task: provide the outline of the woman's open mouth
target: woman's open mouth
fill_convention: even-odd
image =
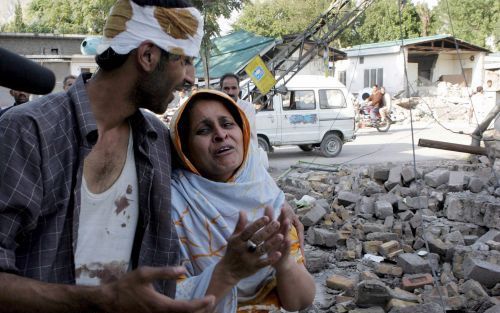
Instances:
[[[234,148],[232,146],[226,145],[227,146],[223,146],[217,149],[215,153],[216,155],[217,156],[224,155],[231,152]]]

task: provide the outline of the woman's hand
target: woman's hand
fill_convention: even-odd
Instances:
[[[290,269],[291,262],[294,262],[290,255],[291,247],[291,239],[289,235],[291,225],[291,221],[288,217],[289,213],[288,214],[286,207],[281,207],[281,213],[278,219],[280,223],[280,228],[279,233],[283,235],[283,240],[279,249],[282,256],[274,265],[277,271],[285,271]]]
[[[234,232],[228,241],[226,252],[220,263],[226,272],[231,284],[236,284],[242,279],[255,273],[260,269],[266,266],[275,264],[281,257],[283,253],[280,252],[284,237],[279,221],[273,220],[272,208],[266,207],[264,216],[260,218],[248,225],[247,218],[245,212],[240,212],[239,219]],[[249,247],[253,243],[256,247],[254,251]]]
[[[300,247],[302,255],[305,256],[304,249],[304,227],[290,205],[286,200],[282,205],[281,209],[281,213],[280,217],[282,216],[287,218],[291,221],[291,225],[296,229],[299,240]],[[304,265],[305,263],[305,258],[304,260]]]

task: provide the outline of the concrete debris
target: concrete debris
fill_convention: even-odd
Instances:
[[[500,189],[488,162],[471,163],[443,162],[439,164],[424,164],[417,167],[416,174],[413,165],[394,165],[350,167],[341,166],[335,173],[301,168],[295,169],[277,183],[286,193],[286,199],[295,209],[305,227],[305,241],[306,267],[314,276],[319,286],[314,304],[308,309],[300,312],[409,313],[442,313],[443,309],[458,312],[496,312],[500,305]]]

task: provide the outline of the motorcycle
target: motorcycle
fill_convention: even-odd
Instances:
[[[393,122],[391,116],[393,112],[391,111],[387,112],[387,116],[384,116],[379,112],[384,109],[382,107],[376,115],[377,119],[373,125],[372,120],[371,122],[370,112],[373,107],[365,105],[359,108],[358,113],[358,117],[359,115],[358,121],[365,126],[370,125],[368,126],[374,127],[380,132],[387,132],[390,128],[390,127]]]

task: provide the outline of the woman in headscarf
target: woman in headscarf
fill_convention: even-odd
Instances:
[[[230,97],[221,92],[210,90],[202,90],[191,96],[178,110],[171,123],[171,138],[182,167],[174,171],[172,179],[172,218],[181,242],[181,259],[188,273],[184,279],[178,282],[176,298],[183,299],[214,295],[218,301],[217,312],[277,312],[281,307],[289,311],[296,311],[307,307],[313,302],[315,291],[314,281],[305,268],[297,233],[280,209],[284,202],[284,195],[261,164],[255,146],[251,146],[249,124],[244,113]]]

